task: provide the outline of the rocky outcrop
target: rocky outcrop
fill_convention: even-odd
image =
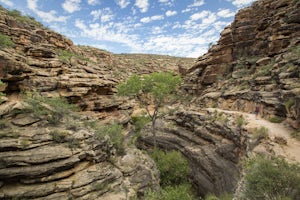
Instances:
[[[200,112],[192,110],[185,109],[178,111],[172,116],[157,122],[157,143],[160,148],[168,150],[179,150],[188,159],[191,169],[191,179],[199,196],[204,196],[209,193],[222,194],[225,192],[233,192],[239,177],[238,163],[240,159],[245,154],[247,143],[246,145],[247,136],[246,131],[236,125],[237,120],[229,115],[223,113],[204,111]],[[153,138],[150,130],[145,130],[138,143],[140,148],[146,148],[153,145]]]
[[[26,104],[18,101],[10,101],[1,105],[0,109],[1,113],[0,148],[0,199],[111,199],[127,199],[145,191],[146,189],[158,187],[159,176],[154,163],[151,159],[140,151],[134,148],[129,148],[120,156],[116,155],[114,148],[110,142],[109,137],[100,138],[96,136],[96,131],[90,127],[86,126],[87,119],[69,116],[64,117],[59,124],[51,125],[46,118],[37,118],[26,110]]]
[[[156,71],[177,71],[179,62],[183,66],[189,65],[194,59],[155,55],[122,54],[116,55],[106,51],[86,46],[77,46],[73,45],[72,41],[59,34],[47,29],[30,18],[22,15],[23,22],[16,17],[10,15],[6,10],[0,9],[0,32],[10,37],[14,44],[14,48],[5,48],[0,50],[0,79],[7,84],[5,93],[17,93],[28,90],[34,90],[46,96],[61,96],[65,97],[72,103],[79,105],[83,111],[92,111],[98,115],[98,118],[107,118],[107,113],[114,111],[115,120],[124,119],[124,123],[128,117],[117,110],[127,109],[129,105],[122,105],[122,101],[115,95],[116,91],[116,85],[121,81],[133,74],[139,74],[150,73]]]
[[[289,102],[295,102],[299,95],[300,81],[299,83],[300,71],[299,48],[300,50],[300,16],[298,11],[300,7],[300,2],[291,0],[286,1],[280,0],[273,1],[269,0],[256,1],[253,5],[238,12],[233,23],[222,31],[220,40],[203,56],[199,58],[195,65],[190,68],[186,76],[184,89],[188,92],[199,96],[197,103],[203,106],[209,106],[253,112],[254,104],[259,104],[263,111],[262,113],[266,118],[277,117],[284,119],[295,128],[299,128],[300,119],[296,113],[300,113],[296,103],[291,106],[285,106]]]

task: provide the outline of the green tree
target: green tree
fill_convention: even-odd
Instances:
[[[263,157],[256,157],[249,160],[246,164],[246,174],[245,178],[246,182],[245,186],[244,199],[251,199],[256,200],[265,199],[269,200],[290,199],[297,199],[300,195],[300,169],[299,165],[295,164],[291,164],[283,159],[276,158],[272,159],[267,159]]]
[[[156,138],[155,124],[158,117],[159,112],[159,108],[160,108],[166,103],[170,101],[171,97],[178,86],[181,82],[181,76],[176,76],[171,73],[167,72],[155,72],[150,74],[140,77],[136,75],[131,76],[127,81],[121,82],[118,86],[118,95],[123,96],[133,97],[138,101],[140,105],[146,109],[147,114],[150,118],[152,123],[152,132],[154,144],[155,149],[157,145]],[[153,105],[154,107],[153,111],[149,109],[149,105]]]

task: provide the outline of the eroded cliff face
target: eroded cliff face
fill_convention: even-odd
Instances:
[[[16,18],[7,14],[7,11],[1,9],[0,18],[0,32],[10,37],[15,44],[13,48],[0,49],[0,79],[7,84],[5,93],[17,93],[27,90],[34,90],[46,96],[61,96],[65,97],[72,103],[78,104],[83,111],[92,111],[97,114],[100,119],[112,116],[112,111],[114,111],[115,119],[129,120],[127,116],[117,110],[127,109],[128,105],[123,105],[119,98],[114,95],[116,92],[116,85],[121,81],[133,74],[137,74],[150,73],[156,71],[171,71],[178,72],[178,64],[187,66],[194,61],[194,59],[155,55],[125,55],[127,54],[115,55],[107,51],[85,46],[77,46],[73,45],[72,41],[63,36],[34,23],[29,23],[21,22]]]
[[[299,128],[299,114],[300,62],[299,58],[300,52],[300,13],[299,15],[300,2],[292,0],[263,0],[255,2],[251,7],[240,10],[235,17],[234,22],[221,33],[221,37],[217,44],[212,47],[204,56],[198,58],[196,64],[191,67],[186,77],[186,84],[183,88],[188,92],[199,96],[197,103],[205,107],[207,106],[220,107],[226,109],[240,110],[249,112],[253,111],[255,103],[260,104],[264,118],[269,118],[275,116],[284,119],[295,128]],[[294,102],[290,104],[287,102]]]

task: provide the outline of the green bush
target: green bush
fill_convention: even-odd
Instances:
[[[173,186],[168,186],[162,189],[160,190],[162,191],[148,191],[145,195],[144,199],[147,200],[191,200],[195,199],[191,193],[191,189],[190,184],[181,184],[183,185]]]
[[[300,140],[300,130],[296,130],[290,133],[290,135],[294,138],[298,140]]]
[[[67,141],[66,138],[68,134],[67,132],[63,131],[62,131],[55,130],[51,132],[50,135],[52,136],[52,140],[56,142],[57,143],[63,143]]]
[[[6,96],[5,95],[5,94],[1,92],[0,93],[0,102],[1,104],[4,100],[1,98]],[[4,86],[5,85],[0,79],[0,87]],[[1,38],[1,35],[0,37]],[[1,40],[2,39],[0,39],[0,40]],[[0,46],[1,46],[1,45],[0,44]]]
[[[274,117],[269,118],[269,121],[273,123],[281,123],[284,119],[276,116],[272,116]]]
[[[276,158],[272,159],[267,159],[263,157],[257,157],[250,159],[246,162],[245,171],[246,169],[245,182],[245,188],[243,196],[244,199],[258,200],[267,199],[271,200],[288,199],[297,199],[300,195],[300,169],[299,165],[294,164],[290,164],[283,159]]]
[[[161,150],[157,149],[155,149],[150,155],[154,160],[160,172],[161,186],[165,187],[166,186],[171,186],[183,184],[188,182],[188,176],[190,172],[190,170],[188,162],[185,158],[180,152],[176,151],[165,152]]]
[[[27,23],[31,25],[34,25],[39,27],[43,27],[43,25],[39,22],[36,21],[33,17],[29,16],[22,15],[20,11],[16,10],[10,10],[9,12],[8,10],[8,15],[13,17],[14,18],[18,21],[22,23]]]
[[[60,50],[56,53],[58,54],[58,59],[65,62],[69,62],[72,57],[78,58],[78,59],[86,61],[90,61],[89,59],[79,54],[66,50]]]
[[[78,107],[76,105],[70,104],[69,104],[65,98],[61,97],[55,97],[47,98],[49,97],[44,97],[36,93],[27,93],[25,96],[25,101],[28,105],[26,109],[23,111],[26,112],[33,113],[34,116],[41,119],[44,117],[46,117],[49,123],[55,125],[59,123],[63,117],[70,115],[73,111],[78,111]]]
[[[255,128],[253,135],[253,138],[256,139],[264,139],[268,137],[268,131],[269,131],[266,127],[262,126],[258,128]]]
[[[236,119],[237,126],[240,128],[247,124],[247,123],[243,116],[242,115],[240,116]]]
[[[14,43],[10,38],[10,37],[1,33],[0,34],[0,49],[12,47],[14,44]]]
[[[234,197],[230,194],[227,193],[220,195],[220,197],[215,196],[217,195],[209,194],[205,196],[205,200],[232,200],[233,198]]]
[[[285,102],[285,106],[288,111],[295,103],[295,99],[294,98],[290,98]]]
[[[98,139],[102,139],[105,135],[108,135],[112,144],[116,149],[117,150],[117,154],[121,155],[124,154],[125,149],[123,144],[124,138],[122,134],[122,125],[114,124],[110,124],[112,125],[107,125],[101,126],[97,128],[96,136]]]
[[[132,122],[134,126],[135,132],[139,133],[145,126],[147,123],[151,122],[151,119],[147,116],[135,116],[133,117],[132,118]]]

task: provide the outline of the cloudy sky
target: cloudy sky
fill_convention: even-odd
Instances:
[[[72,39],[75,44],[88,45],[107,50],[116,53],[142,53],[161,54],[186,57],[198,57],[206,52],[209,44],[217,41],[223,28],[232,22],[235,14],[238,10],[252,3],[255,0],[0,0],[1,5],[9,9],[15,9],[20,10],[23,14],[32,16],[46,26]]]

